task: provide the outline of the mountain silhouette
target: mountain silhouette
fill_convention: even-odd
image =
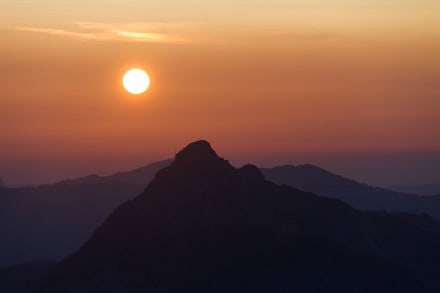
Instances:
[[[396,185],[388,187],[388,189],[400,192],[415,194],[422,196],[426,196],[439,195],[440,193],[440,184],[435,184],[431,183],[433,184],[406,184]]]
[[[157,171],[165,167],[171,163],[171,160],[164,160],[155,162],[148,164],[145,166],[128,171],[120,172],[107,176],[101,176],[94,174],[79,178],[75,179],[70,179],[61,181],[55,184],[57,186],[71,186],[78,185],[97,184],[118,182],[122,183],[127,184],[139,185],[143,189],[153,178]],[[43,185],[40,187],[51,186],[49,185]]]
[[[122,172],[109,176],[100,176],[94,175],[72,180],[66,180],[55,184],[36,187],[12,188],[0,187],[0,267],[41,260],[60,260],[76,250],[89,238],[96,227],[103,222],[110,212],[119,205],[141,193],[154,176],[157,171],[168,165],[171,161],[161,161],[127,172]]]
[[[116,207],[127,200],[133,198],[144,190],[146,185],[153,179],[156,172],[170,164],[170,159],[149,164],[143,167],[107,176],[90,175],[76,179],[65,180],[55,184],[36,187],[16,188],[0,187],[0,267],[41,260],[60,260],[80,247],[91,235],[94,229],[103,222],[106,216]],[[260,169],[267,179],[278,184],[286,184],[301,190],[332,198],[339,199],[358,209],[374,211],[385,210],[427,214],[440,220],[440,196],[418,196],[369,186],[332,173],[318,167],[310,165],[288,166]]]
[[[384,188],[374,187],[331,173],[321,168],[311,165],[300,165],[298,166],[286,165],[277,167],[261,169],[265,177],[269,180],[279,184],[285,184],[296,187],[301,190],[315,193],[327,197],[339,199],[349,204],[353,207],[362,210],[382,210],[399,211],[418,214],[422,213],[426,213],[440,220],[440,196],[429,196],[421,197],[413,194],[389,190]]]
[[[317,196],[288,186],[279,186],[266,180],[257,167],[250,165],[237,169],[231,166],[228,161],[220,158],[206,141],[198,141],[189,145],[177,154],[172,164],[159,171],[143,193],[119,206],[94,232],[92,237],[75,253],[60,263],[54,272],[41,283],[37,292],[291,292],[429,292],[440,288],[436,272],[440,261],[440,225],[428,217],[392,214],[384,212],[368,213],[357,211],[341,201]]]

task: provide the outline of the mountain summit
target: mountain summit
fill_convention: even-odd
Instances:
[[[164,180],[164,176],[168,178],[168,180],[190,180],[204,181],[207,183],[223,178],[225,176],[232,176],[234,169],[227,160],[225,160],[219,157],[207,141],[201,140],[192,143],[176,154],[176,157],[170,166],[160,171],[157,176],[156,181]]]
[[[221,159],[206,140],[200,140],[190,144],[177,154],[173,164],[173,168],[179,165],[186,167],[189,169],[193,168],[202,169],[209,169],[213,170],[217,168],[230,171],[234,169],[227,160]],[[264,177],[260,170],[255,165],[248,164],[237,170],[239,174],[246,178],[263,181]]]
[[[188,145],[184,149],[177,153],[175,161],[178,162],[197,162],[205,160],[209,161],[211,160],[220,159],[216,153],[208,142],[204,140],[199,140]]]
[[[198,141],[189,145],[177,154],[171,165],[159,171],[143,193],[118,207],[94,233],[80,250],[63,261],[48,279],[43,282],[39,292],[239,292],[429,292],[425,289],[440,289],[435,273],[440,260],[440,254],[434,249],[440,245],[440,227],[432,223],[427,230],[423,223],[428,220],[384,213],[362,213],[339,201],[320,197],[285,186],[278,186],[264,179],[259,170],[250,164],[237,169],[218,156],[207,141]]]

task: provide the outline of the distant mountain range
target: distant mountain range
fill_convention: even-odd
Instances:
[[[164,160],[130,171],[117,173],[110,176],[91,175],[77,179],[66,180],[52,185],[44,185],[34,188],[12,188],[0,187],[0,267],[37,260],[58,260],[75,251],[92,233],[95,228],[104,221],[105,217],[117,206],[141,193],[159,170],[169,165],[173,160]],[[293,166],[289,165],[272,168],[261,168],[263,175],[269,180],[277,184],[286,184],[301,190],[332,198],[339,199],[360,210],[380,210],[401,211],[419,214],[425,213],[440,220],[440,196],[432,196],[422,197],[369,186],[331,173],[318,167],[310,165]]]
[[[116,208],[83,246],[56,266],[37,282],[20,292],[63,292],[67,293],[92,292],[334,292],[439,292],[440,282],[437,275],[440,262],[440,223],[427,216],[384,212],[360,212],[339,200],[322,197],[285,185],[281,186],[268,181],[257,167],[249,165],[237,169],[218,156],[206,141],[196,141],[180,151],[170,165],[160,170],[142,193]]]
[[[45,185],[34,188],[12,188],[0,187],[0,266],[9,265],[43,259],[58,260],[77,249],[92,233],[95,228],[102,222],[109,213],[121,203],[138,195],[152,179],[158,170],[166,166],[171,161],[162,161],[128,172],[124,172],[106,177],[102,177],[94,175],[72,180],[66,180],[53,185]]]
[[[404,184],[402,185],[396,185],[388,187],[391,190],[408,193],[415,194],[423,196],[440,195],[440,184]]]
[[[297,188],[301,190],[315,193],[324,196],[341,200],[360,210],[380,210],[399,211],[418,214],[425,213],[437,219],[440,219],[440,196],[418,196],[413,194],[398,192],[382,188],[369,186],[341,176],[333,174],[321,168],[311,165],[306,165],[294,166],[289,165],[272,168],[261,169],[265,177],[275,183],[280,184],[286,184]]]

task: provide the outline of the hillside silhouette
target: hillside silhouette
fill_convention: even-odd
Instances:
[[[394,191],[383,188],[374,187],[334,174],[316,166],[310,165],[300,165],[298,166],[286,165],[272,168],[265,168],[261,169],[265,177],[272,182],[279,184],[286,184],[297,188],[301,190],[315,193],[324,196],[341,200],[360,210],[382,210],[397,211],[420,214],[425,213],[437,219],[440,219],[440,196],[425,196],[423,197],[408,193]]]
[[[159,171],[143,193],[119,206],[93,234],[80,250],[66,259],[44,280],[36,292],[293,292],[430,292],[440,289],[436,271],[440,262],[440,225],[428,217],[394,214],[383,212],[361,212],[338,200],[320,197],[285,185],[279,186],[266,180],[256,166],[248,165],[237,169],[218,156],[206,141],[196,141],[177,154],[171,165]]]
[[[110,212],[120,204],[134,197],[143,191],[145,187],[159,170],[169,164],[169,161],[162,161],[128,172],[121,172],[111,176],[104,177],[93,175],[73,180],[66,180],[56,184],[35,187],[13,188],[0,187],[0,267],[34,261],[45,260],[60,260],[77,249],[89,238],[96,227],[103,222]]]
[[[65,180],[55,184],[36,187],[14,188],[0,187],[0,267],[20,264],[26,262],[45,260],[58,261],[79,248],[91,235],[94,229],[103,222],[106,216],[117,206],[141,193],[159,170],[169,165],[172,160],[165,160],[149,164],[140,168],[107,176],[91,175],[76,179]],[[284,184],[320,195],[341,200],[360,210],[373,211],[381,211],[385,210],[419,214],[427,214],[440,220],[440,196],[420,196],[369,186],[332,173],[313,165],[287,165],[271,168],[261,168],[263,175],[269,180],[279,184]]]
[[[400,185],[396,185],[388,187],[390,189],[395,191],[409,193],[424,196],[440,195],[440,184],[402,184]]]

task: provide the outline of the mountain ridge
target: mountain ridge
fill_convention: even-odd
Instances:
[[[259,290],[274,292],[293,290],[312,292],[339,292],[343,291],[382,292],[426,292],[440,285],[430,277],[440,259],[440,253],[426,248],[440,245],[439,228],[434,224],[432,234],[417,223],[423,219],[411,221],[403,217],[386,213],[363,213],[338,200],[321,197],[285,185],[279,186],[265,179],[257,168],[251,165],[237,169],[208,149],[206,143],[198,143],[179,153],[174,161],[159,172],[141,194],[119,206],[93,234],[81,249],[61,263],[57,270],[46,281],[40,292],[118,292],[123,289],[132,292],[168,292],[180,289],[186,292],[234,292]],[[405,247],[398,245],[406,242]]]
[[[120,172],[107,176],[88,176],[77,179],[65,180],[53,185],[44,185],[37,188],[32,187],[20,188],[0,188],[0,235],[4,235],[0,242],[0,267],[38,260],[59,260],[79,247],[92,233],[93,229],[97,227],[116,206],[142,192],[155,175],[157,171],[169,165],[173,160],[163,160],[129,171]],[[398,201],[379,201],[363,203],[366,199],[375,198],[382,190],[334,174],[316,166],[308,164],[294,166],[288,165],[272,168],[260,168],[266,178],[279,184],[286,184],[301,190],[312,192],[327,197],[340,199],[358,209],[373,211],[384,210],[428,214],[440,220],[440,196],[424,197],[403,195],[403,205]],[[260,177],[253,166],[249,169],[244,166],[242,172],[247,172],[249,176]],[[396,196],[395,192],[387,193],[387,198]],[[281,175],[273,171],[282,170]],[[398,198],[402,198],[401,194],[397,192]],[[14,233],[6,232],[13,229]],[[40,239],[36,243],[33,239]]]
[[[393,191],[378,187],[370,186],[342,176],[334,174],[317,166],[307,164],[297,166],[291,165],[287,165],[271,168],[263,168],[261,169],[266,178],[278,184],[286,184],[302,190],[316,193],[320,195],[329,197],[341,200],[360,210],[382,210],[397,211],[420,214],[426,213],[440,220],[440,197],[436,196],[428,196],[422,197],[412,194]]]

